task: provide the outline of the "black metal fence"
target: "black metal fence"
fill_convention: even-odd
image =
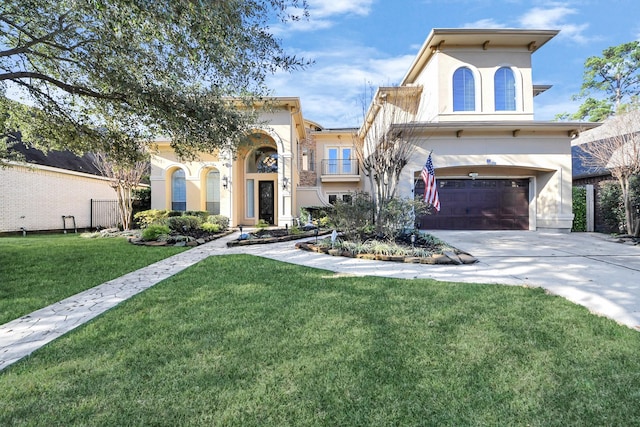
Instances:
[[[91,229],[98,228],[109,228],[116,227],[120,221],[119,217],[118,202],[117,200],[99,200],[91,199],[91,215],[90,227]]]

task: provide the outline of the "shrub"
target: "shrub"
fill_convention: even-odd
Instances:
[[[402,198],[394,197],[380,209],[380,217],[376,224],[376,228],[385,238],[392,239],[397,237],[407,229],[414,229],[414,222],[415,218],[420,216],[427,212],[426,204],[421,200],[417,200],[409,198]]]
[[[208,220],[209,214],[207,211],[185,211],[183,215],[188,216],[195,216],[200,218],[201,222],[205,222]]]
[[[257,222],[259,223],[256,225],[257,228],[262,229],[266,228],[270,225],[263,219],[261,219]]]
[[[200,217],[194,216],[174,216],[166,219],[166,224],[173,232],[181,233],[193,230],[198,229],[202,222]]]
[[[155,224],[151,224],[145,228],[142,232],[142,239],[146,241],[153,241],[157,240],[160,236],[169,234],[170,230],[168,226],[164,225]]]
[[[213,224],[217,224],[220,228],[221,231],[225,230],[228,228],[229,224],[229,218],[223,215],[211,215],[207,217],[206,222]]]
[[[300,216],[299,221],[301,226],[306,225],[315,220],[317,226],[327,226],[331,219],[331,215],[334,210],[333,206],[324,207],[326,206],[311,206],[309,207],[302,207],[300,210]]]
[[[626,230],[626,223],[624,203],[620,186],[617,181],[604,181],[599,183],[598,194],[598,213],[604,224],[607,232],[621,232],[625,231],[629,233],[632,231]],[[632,218],[636,218],[635,207],[640,205],[640,177],[636,176],[632,176],[629,181],[629,196],[632,212]]]
[[[390,239],[397,237],[408,228],[413,229],[414,218],[421,215],[427,210],[424,202],[411,199],[393,198],[380,210],[380,217],[375,225],[373,216],[374,204],[369,194],[364,192],[357,192],[352,194],[351,201],[347,202],[339,200],[335,203],[335,208],[331,216],[336,227],[342,231],[349,240],[363,239],[376,230],[379,237]]]
[[[614,181],[604,181],[599,184],[599,189],[598,193],[599,197],[599,213],[605,226],[607,232],[615,232],[617,233],[624,229],[624,208],[622,200],[622,194],[621,189],[618,183]]]
[[[209,223],[210,222],[205,222],[200,225],[200,229],[204,231],[212,233],[216,233],[220,231],[220,226],[219,224]]]
[[[152,209],[135,213],[134,218],[135,222],[141,227],[139,228],[145,228],[154,223],[162,219],[167,217],[169,212],[166,210],[161,210]]]
[[[302,230],[297,226],[293,225],[295,226],[290,227],[289,230],[289,234],[293,235],[297,235],[302,234]]]
[[[572,231],[577,232],[582,232],[586,231],[586,187],[573,187],[572,192],[572,199],[574,218],[573,222]]]
[[[183,211],[180,211],[172,210],[168,212],[167,216],[170,217],[174,217],[181,216],[183,215]]]
[[[365,231],[369,229],[373,222],[373,203],[369,194],[364,192],[356,192],[351,195],[351,202],[346,202],[339,200],[337,201],[332,212],[330,213],[331,221],[337,228],[343,232],[347,240],[358,240]]]
[[[132,190],[133,207],[134,212],[138,212],[151,209],[151,188],[139,188]]]

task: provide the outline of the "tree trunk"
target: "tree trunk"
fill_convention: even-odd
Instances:
[[[629,178],[625,176],[620,178],[619,180],[622,192],[623,204],[625,212],[625,222],[627,234],[632,235],[635,233],[635,225],[633,215],[633,207],[631,204],[629,189],[630,184],[629,182]]]

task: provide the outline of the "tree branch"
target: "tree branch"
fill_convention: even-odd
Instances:
[[[0,74],[0,81],[9,80],[17,83],[23,79],[32,79],[41,80],[52,84],[62,90],[70,94],[85,96],[99,99],[124,101],[125,99],[124,94],[106,94],[98,92],[82,87],[66,83],[39,72],[22,71],[16,72]]]

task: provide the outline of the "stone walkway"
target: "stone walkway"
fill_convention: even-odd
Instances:
[[[81,325],[120,303],[214,254],[226,253],[226,241],[236,237],[234,234],[175,255],[77,294],[0,326],[0,371],[50,342]]]

